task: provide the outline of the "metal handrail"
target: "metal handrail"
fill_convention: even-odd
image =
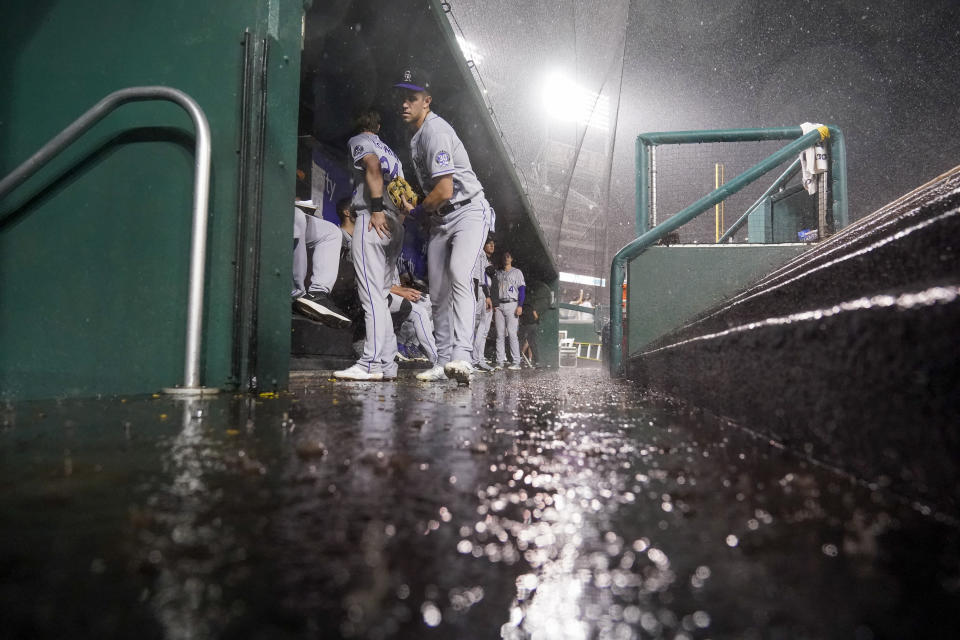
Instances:
[[[217,393],[216,389],[204,387],[200,384],[200,360],[202,348],[202,322],[206,253],[211,150],[211,137],[209,124],[203,110],[189,95],[177,89],[161,86],[128,87],[109,94],[48,142],[12,172],[0,181],[0,200],[33,175],[90,128],[122,104],[147,100],[165,100],[173,102],[184,108],[192,118],[196,133],[192,234],[186,336],[186,347],[183,386],[164,389],[167,393],[190,394]]]
[[[621,375],[623,364],[623,314],[620,310],[622,287],[625,280],[627,263],[668,234],[735,193],[777,166],[809,147],[829,137],[835,138],[835,143],[843,144],[842,133],[836,127],[828,126],[815,129],[803,135],[730,181],[650,230],[643,233],[618,251],[612,260],[610,282],[611,311],[610,324],[610,371],[612,375]],[[694,136],[706,139],[700,132],[677,132],[666,134],[648,134],[640,138],[652,140],[654,144],[688,141]],[[756,131],[767,132],[769,139],[794,129],[785,130],[743,130],[737,133],[745,138],[757,135]],[[840,163],[838,171],[842,180],[846,180],[845,149],[837,153],[836,162]],[[843,198],[841,224],[845,223],[846,202],[844,194],[836,194],[835,199]],[[642,221],[638,214],[638,226],[643,230]],[[713,137],[719,132],[703,132]],[[638,170],[638,174],[645,170],[642,166]]]

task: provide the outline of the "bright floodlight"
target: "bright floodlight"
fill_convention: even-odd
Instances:
[[[605,130],[609,128],[609,98],[590,91],[569,80],[562,72],[556,71],[548,75],[543,86],[543,99],[545,110],[550,117],[556,120],[566,122],[575,122]]]

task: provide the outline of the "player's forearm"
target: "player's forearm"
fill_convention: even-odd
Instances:
[[[453,180],[451,176],[443,176],[438,181],[430,192],[426,196],[421,204],[424,209],[431,212],[435,211],[447,203],[453,196]]]
[[[365,172],[365,181],[369,195],[371,198],[383,198],[383,176],[381,171],[379,165],[374,166],[368,165]]]

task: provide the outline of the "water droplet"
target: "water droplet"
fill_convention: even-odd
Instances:
[[[423,618],[425,624],[430,627],[436,627],[442,622],[442,614],[435,604],[429,601],[425,601],[421,607],[421,611]]]

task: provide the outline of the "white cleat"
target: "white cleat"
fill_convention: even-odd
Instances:
[[[446,380],[446,375],[442,366],[438,365],[434,365],[433,367],[416,375],[416,379],[420,381],[429,382],[444,380]]]
[[[355,364],[347,369],[333,372],[333,376],[337,379],[363,381],[378,381],[383,380],[383,374],[380,372],[368,372],[365,367]]]
[[[458,361],[452,361],[444,365],[443,370],[447,378],[455,379],[458,384],[470,385],[471,375],[474,370],[468,362],[460,360]]]
[[[512,371],[517,371],[521,370],[521,366],[520,366],[516,364],[511,364],[505,368]]]

